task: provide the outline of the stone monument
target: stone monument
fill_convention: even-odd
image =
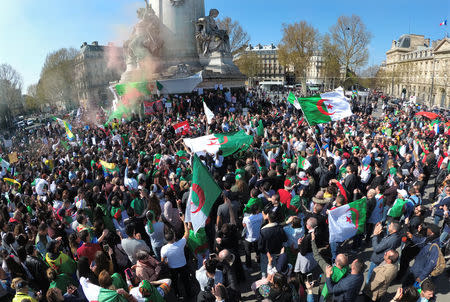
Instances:
[[[210,86],[214,87],[214,83],[219,83],[226,87],[244,86],[245,77],[239,71],[232,61],[229,37],[226,31],[218,28],[215,20],[220,12],[216,9],[211,9],[208,16],[205,16],[205,9],[204,0],[145,0],[145,8],[140,8],[137,13],[139,20],[133,29],[131,36],[124,44],[124,51],[127,67],[126,71],[121,78],[121,83],[136,81],[174,79],[180,79],[188,77],[202,71],[203,80],[202,87]]]

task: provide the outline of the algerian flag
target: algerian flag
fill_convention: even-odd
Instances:
[[[289,92],[288,99],[287,99],[289,103],[291,103],[296,109],[300,110],[301,108],[299,103],[297,99],[293,93],[291,92]]]
[[[300,156],[299,155],[298,160],[297,167],[304,170],[308,170],[311,165],[309,161],[307,159]]]
[[[0,156],[0,165],[1,167],[6,169],[7,171],[10,167],[10,166],[9,162],[8,162],[2,158]]]
[[[68,139],[71,141],[74,139],[74,135],[71,130],[72,130],[72,128],[70,124],[65,120],[60,119],[56,117],[53,117],[54,120],[57,121],[60,126],[65,128],[66,134]]]
[[[205,228],[201,228],[196,232],[195,232],[191,229],[190,232],[187,243],[188,247],[192,252],[194,255],[201,254],[205,253],[208,248],[208,242],[205,230]]]
[[[305,116],[310,125],[314,125],[323,123],[327,123],[331,121],[335,121],[343,119],[352,115],[351,107],[347,99],[344,95],[342,88],[339,88],[333,91],[321,94],[320,96],[316,96],[307,98],[300,98],[299,102]]]
[[[209,109],[204,101],[203,102],[203,106],[204,110],[207,120],[208,124],[211,124],[212,122],[213,117],[214,119],[214,113]]]
[[[257,128],[257,135],[262,137],[263,135],[264,137],[264,127],[261,119],[260,118]]]
[[[100,161],[100,165],[101,164],[105,175],[106,174],[111,174],[111,176],[114,172],[118,172],[119,170],[119,169],[116,164],[112,163],[109,163],[105,161],[101,160]]]
[[[352,237],[357,234],[363,233],[366,220],[366,197],[363,198],[345,205],[339,207],[333,210],[329,211],[328,218],[329,224],[330,238],[330,242],[342,242]]]
[[[434,134],[439,134],[439,123],[440,123],[439,119],[435,119],[437,120],[432,121],[430,125],[434,131],[436,133]]]
[[[105,289],[90,282],[84,277],[80,277],[80,284],[82,287],[87,300],[90,302],[127,302],[127,299],[123,296],[119,294],[114,290]]]
[[[228,156],[241,149],[246,150],[253,142],[253,136],[248,135],[242,130],[238,132],[225,133],[208,135],[200,137],[194,138],[187,138],[183,140],[185,145],[190,148],[193,153],[202,152],[207,152],[213,154],[217,153],[221,149],[224,157]]]
[[[197,232],[200,228],[205,226],[205,222],[214,203],[221,193],[221,189],[214,180],[207,169],[200,160],[197,155],[194,154],[193,163],[193,172],[192,185],[190,191],[189,198],[187,202],[185,216],[185,222],[191,222],[193,226],[194,232]]]

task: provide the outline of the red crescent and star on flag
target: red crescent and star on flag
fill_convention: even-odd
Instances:
[[[356,217],[355,222],[355,229],[358,229],[359,227],[359,211],[354,208],[350,208],[346,211],[348,212],[349,211],[355,213]],[[346,217],[347,219],[345,220],[349,223],[352,223],[351,213],[350,215]]]
[[[227,135],[222,138],[224,139],[223,143],[221,143],[219,142],[219,138],[215,137],[214,138],[210,138],[209,141],[210,141],[209,144],[206,145],[211,146],[217,145],[217,146],[226,144],[228,141]]]
[[[194,183],[192,186],[192,190],[197,194],[199,201],[199,203],[196,210],[192,211],[193,215],[194,214],[200,211],[204,205],[205,203],[205,195],[203,189],[198,184]],[[191,199],[191,205],[195,205],[194,204]]]
[[[328,111],[332,110],[334,107],[334,106],[328,103],[328,104],[323,102],[328,101],[330,101],[325,99],[320,99],[317,103],[317,109],[324,115],[330,116],[335,114],[335,112],[328,112],[323,109],[322,105],[325,104],[326,107]]]

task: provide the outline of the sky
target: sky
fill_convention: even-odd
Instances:
[[[450,0],[379,0],[375,1],[359,0],[327,0],[317,1],[289,0],[205,0],[206,11],[216,7],[220,13],[219,18],[227,16],[238,21],[251,37],[250,44],[278,44],[282,36],[282,24],[289,24],[305,20],[319,30],[320,34],[325,34],[341,15],[359,15],[373,36],[369,48],[369,65],[381,63],[385,58],[385,52],[390,48],[392,40],[398,39],[400,35],[407,33],[421,34],[432,40],[440,39],[449,31],[449,27],[439,26],[440,22],[450,17]],[[2,10],[0,10],[0,64],[8,63],[22,75],[24,84],[24,93],[27,86],[37,82],[47,54],[63,47],[74,47],[78,49],[84,41],[88,42],[97,41],[102,45],[112,41],[119,45],[127,38],[136,20],[136,9],[144,5],[144,1],[126,0],[0,0]]]

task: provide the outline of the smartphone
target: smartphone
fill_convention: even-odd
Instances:
[[[132,282],[133,282],[133,274],[130,268],[128,268],[124,270],[124,272],[128,279]]]
[[[103,247],[103,251],[104,249],[105,253],[108,253],[110,248],[108,244],[104,244]]]
[[[313,278],[312,273],[309,273],[308,275],[307,273],[306,280],[308,283],[312,283],[313,282]]]
[[[96,266],[96,262],[93,260],[91,263],[91,267],[95,267]]]

